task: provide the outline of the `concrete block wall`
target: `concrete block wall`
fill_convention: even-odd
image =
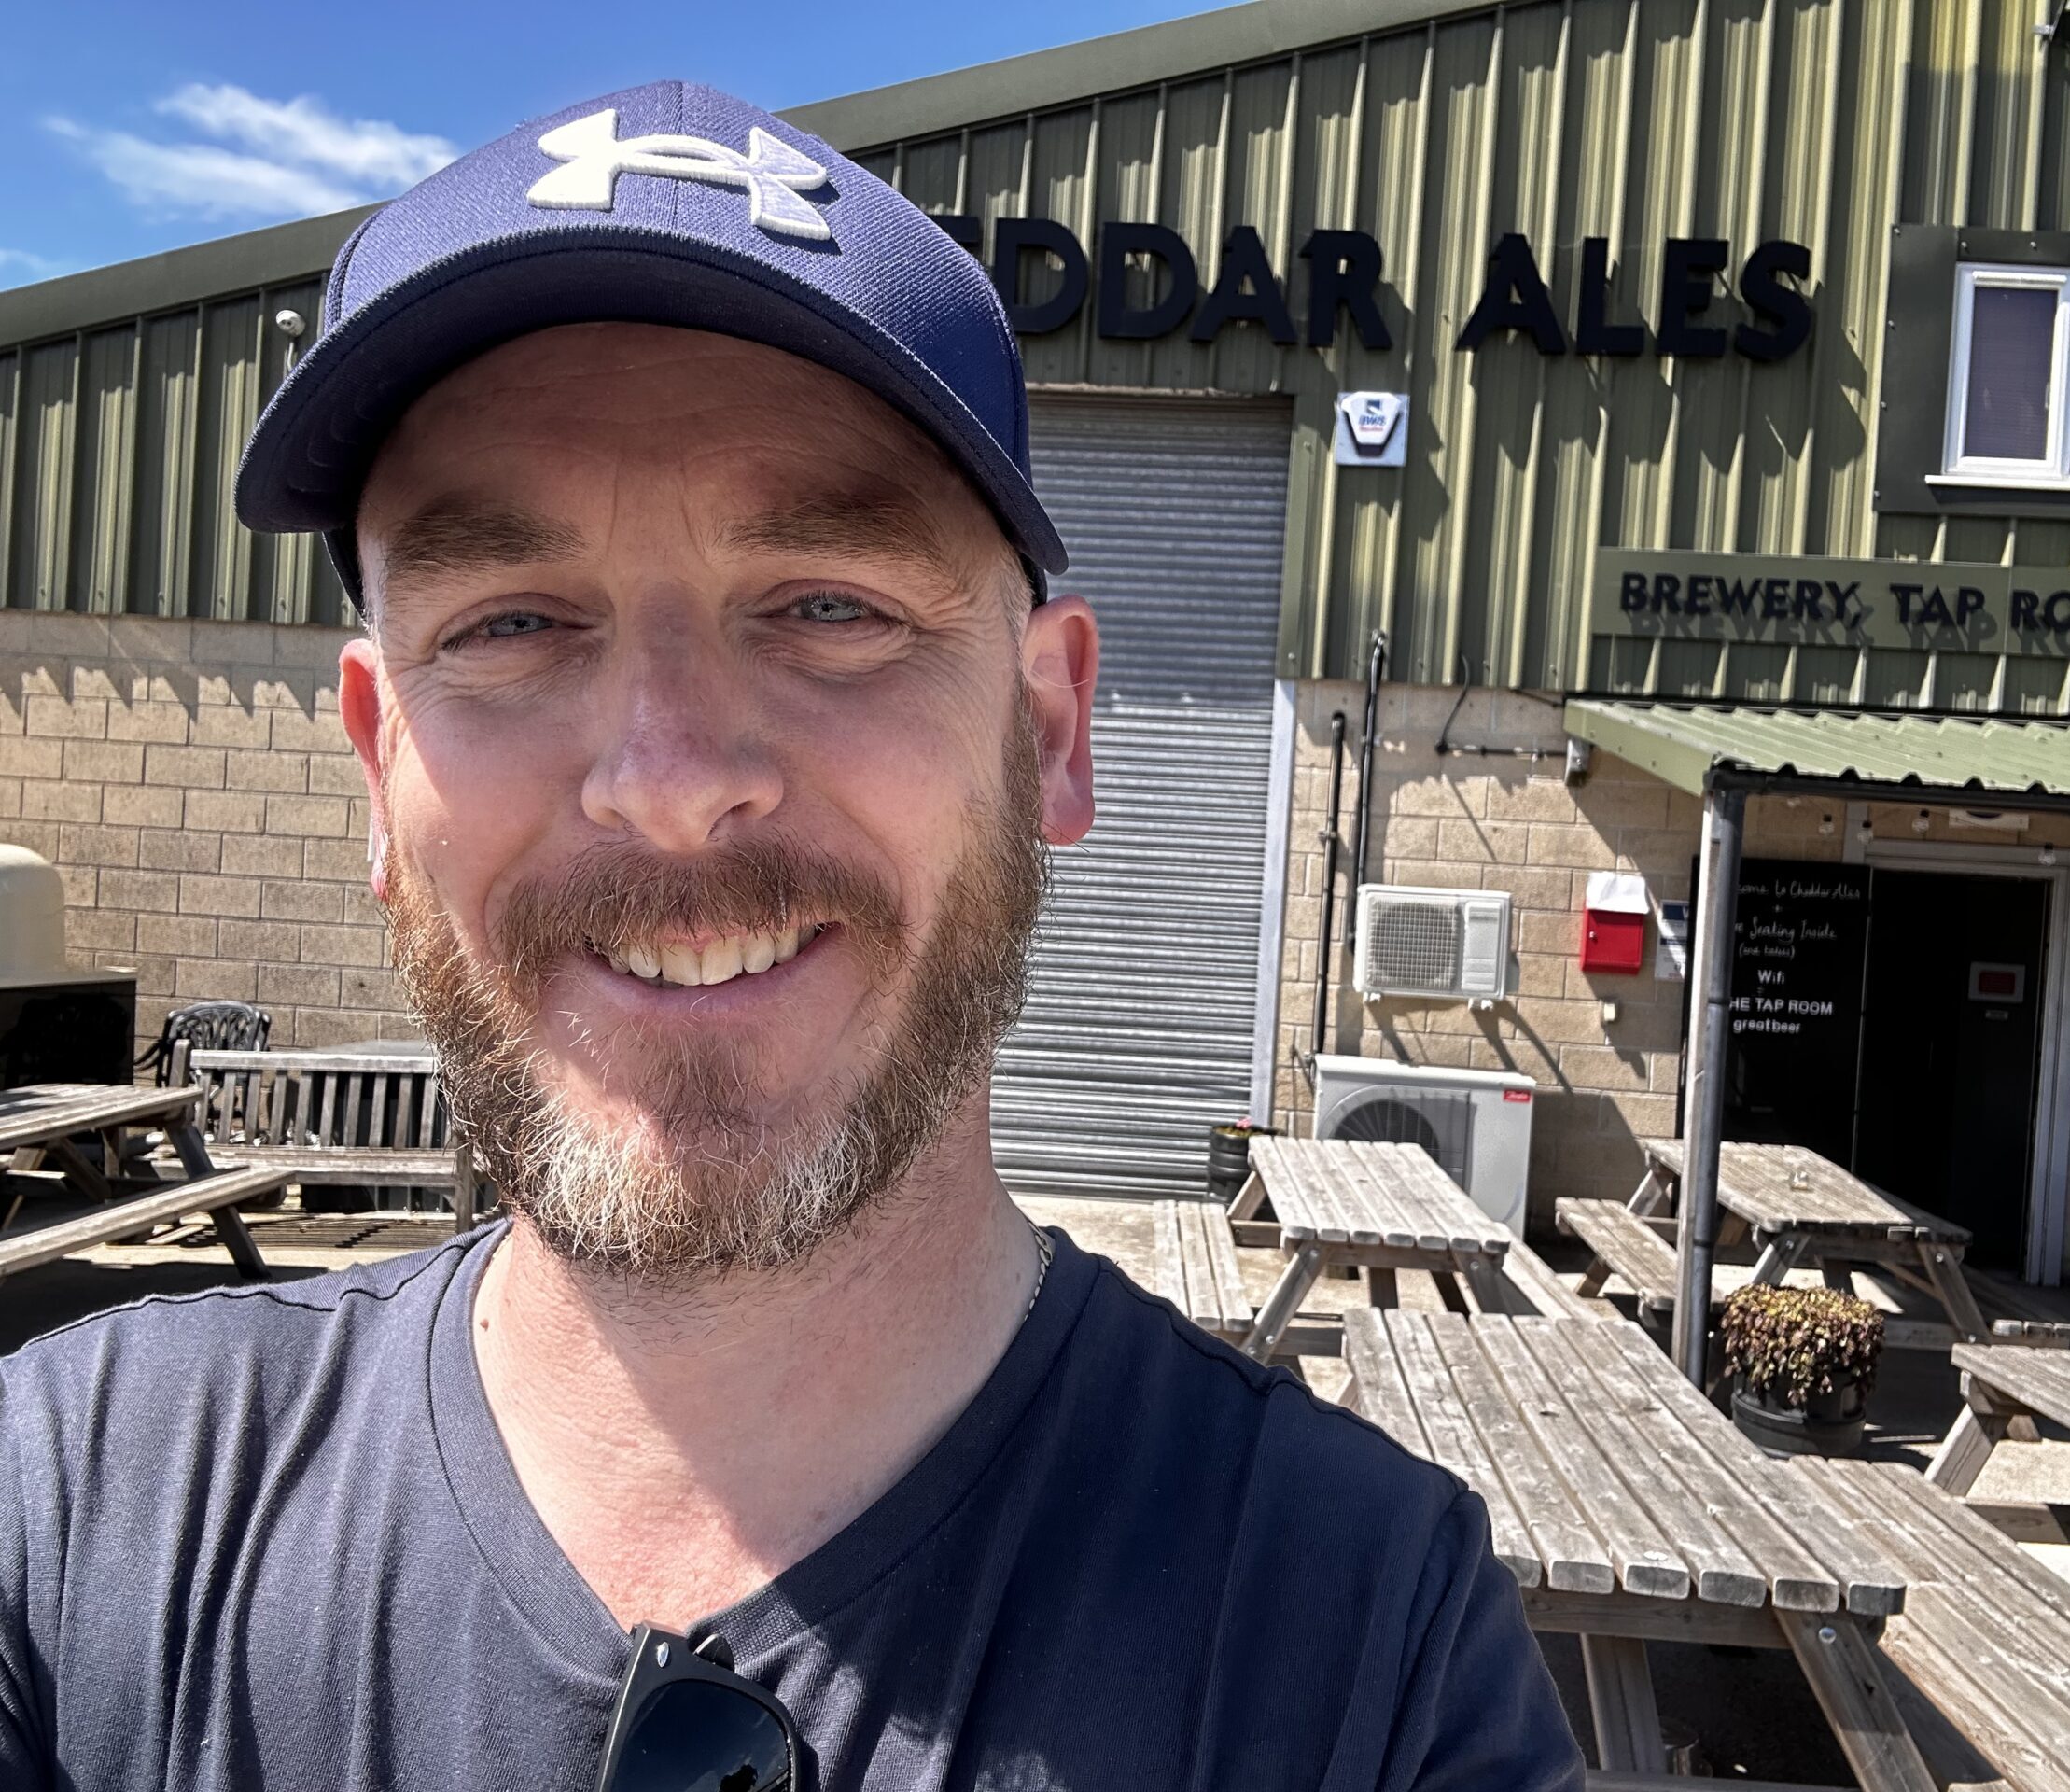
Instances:
[[[214,997],[255,1001],[272,1013],[275,1045],[324,1045],[412,1029],[393,985],[385,923],[367,888],[368,808],[363,781],[338,719],[337,658],[350,630],[0,609],[0,839],[28,847],[57,864],[66,884],[68,947],[76,962],[136,968],[140,1039],[154,1039],[167,1008]]]
[[[1348,724],[1333,979],[1328,994],[1325,1050],[1419,1062],[1521,1071],[1536,1082],[1531,1191],[1533,1229],[1549,1225],[1553,1200],[1564,1196],[1626,1197],[1641,1173],[1636,1139],[1674,1133],[1685,983],[1656,978],[1652,926],[1639,975],[1584,974],[1578,963],[1580,917],[1589,872],[1613,869],[1642,873],[1654,901],[1689,897],[1701,805],[1636,767],[1598,752],[1587,778],[1572,787],[1563,778],[1566,737],[1559,704],[1522,693],[1395,686],[1383,690],[1374,770],[1368,875],[1376,882],[1510,892],[1516,993],[1484,1013],[1460,1002],[1367,1001],[1350,987],[1350,915],[1363,691],[1357,684],[1317,681],[1298,688],[1274,1124],[1306,1134],[1312,1119],[1310,1091],[1297,1066],[1310,1043],[1321,925],[1332,712],[1343,709]],[[1864,819],[1879,837],[1916,839],[1917,806],[1875,804],[1851,815],[1838,803],[1770,797],[1749,802],[1746,851],[1752,856],[1837,861]],[[2035,816],[2023,846],[2070,845],[2070,818]],[[1953,837],[1946,811],[1932,812],[1924,838]],[[1618,1003],[1617,1020],[1604,1020],[1604,1001]]]

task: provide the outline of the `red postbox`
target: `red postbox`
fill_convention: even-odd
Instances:
[[[1580,963],[1585,972],[1635,974],[1642,969],[1649,905],[1643,878],[1635,873],[1596,872],[1589,876],[1582,919]]]

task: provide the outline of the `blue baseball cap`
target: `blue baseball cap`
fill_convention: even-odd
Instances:
[[[1027,393],[1016,343],[1000,301],[978,262],[904,197],[818,140],[734,97],[697,84],[661,81],[537,119],[442,169],[367,218],[342,248],[326,287],[319,331],[267,405],[246,446],[234,488],[239,517],[254,529],[320,532],[355,603],[361,597],[354,526],[362,484],[379,446],[413,399],[448,372],[499,343],[555,325],[610,320],[674,324],[762,343],[820,364],[875,393],[930,433],[987,500],[1042,596],[1042,573],[1065,569],[1066,550],[1030,483]]]

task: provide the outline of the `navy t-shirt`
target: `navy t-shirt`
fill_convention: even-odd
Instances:
[[[1580,1792],[1580,1759],[1509,1575],[1492,1558],[1480,1500],[1361,1421],[1209,1338],[1064,1238],[1033,1311],[972,1405],[917,1465],[834,1539],[717,1617],[659,1611],[653,1622],[720,1631],[745,1672],[793,1712],[827,1792],[1359,1788]],[[521,1490],[478,1379],[469,1316],[497,1227],[430,1252],[300,1282],[156,1299],[70,1326],[0,1362],[0,1786],[112,1792],[494,1788],[589,1792],[630,1642],[555,1545]]]

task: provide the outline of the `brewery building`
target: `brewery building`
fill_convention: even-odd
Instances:
[[[1197,1192],[1214,1123],[1422,1140],[1491,1211],[1546,1228],[1559,1197],[1629,1195],[1648,1140],[1692,1125],[1692,1055],[1726,1138],[1798,1142],[1974,1232],[1973,1261],[2052,1284],[2063,1270],[2070,1143],[2070,64],[2057,0],[1262,0],[1176,22],[795,109],[786,117],[893,183],[989,268],[1011,309],[1032,391],[1034,473],[1103,628],[1095,831],[1060,859],[1028,1011],[1004,1052],[994,1099],[1000,1167],[1017,1189],[1143,1197]],[[0,834],[62,869],[71,957],[133,998],[121,1047],[182,1001],[231,996],[267,1008],[276,1044],[319,1045],[406,1030],[366,882],[366,804],[337,716],[334,662],[353,618],[315,541],[252,537],[232,517],[231,482],[245,433],[317,319],[324,272],[359,213],[296,222],[0,295]]]

